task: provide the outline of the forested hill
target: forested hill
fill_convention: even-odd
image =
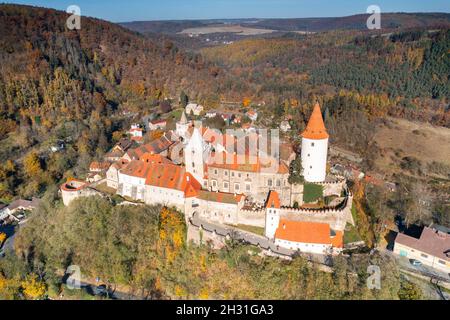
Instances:
[[[95,111],[99,116],[115,110],[119,106],[132,110],[148,106],[158,99],[179,95],[179,88],[198,94],[213,92],[215,80],[208,67],[198,55],[184,53],[169,42],[157,43],[140,35],[114,24],[91,18],[82,18],[80,30],[69,31],[66,27],[67,13],[35,7],[0,4],[0,118],[1,138],[20,122],[26,123],[35,129],[52,128],[64,121],[85,119]]]
[[[239,25],[251,28],[260,28],[281,31],[299,31],[318,32],[334,30],[367,30],[366,24],[369,14],[359,14],[342,17],[297,18],[287,19],[234,19],[212,20],[185,20],[163,21],[145,21],[123,22],[121,25],[135,31],[146,33],[150,32],[172,34],[177,33],[189,28],[197,28],[221,25]],[[392,29],[446,27],[450,27],[450,14],[446,13],[382,13],[382,25],[384,29]]]
[[[272,96],[287,100],[303,101],[313,99],[313,94],[326,104],[329,98],[334,99],[337,95],[351,97],[357,107],[366,111],[370,116],[381,117],[388,115],[412,118],[416,120],[429,121],[439,125],[450,126],[450,112],[448,105],[450,94],[449,76],[450,72],[450,61],[448,57],[450,50],[450,28],[432,30],[419,29],[389,33],[367,33],[359,31],[336,31],[305,35],[288,34],[282,37],[267,39],[262,38],[237,41],[232,44],[206,48],[201,51],[205,58],[227,70],[228,74],[240,75],[230,82],[236,89],[231,90],[249,95],[257,93],[267,102]]]
[[[69,31],[66,27],[67,13],[35,7],[1,4],[0,9],[0,201],[9,201],[16,197],[29,198],[43,194],[49,188],[53,188],[66,178],[84,175],[92,159],[99,159],[116,142],[123,136],[133,119],[128,119],[125,115],[149,114],[159,110],[165,98],[178,98],[182,89],[193,98],[203,98],[215,91],[216,71],[206,64],[199,55],[185,53],[168,41],[153,41],[117,25],[100,20],[82,17],[80,30]],[[50,152],[52,146],[62,141],[66,144],[62,152]]]

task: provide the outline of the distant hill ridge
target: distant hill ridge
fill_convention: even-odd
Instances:
[[[120,23],[120,25],[135,31],[144,33],[148,32],[163,33],[167,33],[171,34],[180,32],[188,28],[195,28],[221,24],[234,24],[249,27],[285,31],[303,31],[316,32],[333,30],[337,29],[346,30],[361,30],[366,29],[366,22],[369,14],[358,14],[344,17],[299,18],[287,19],[217,19],[207,20],[178,20],[156,21],[137,21]],[[441,27],[450,26],[450,13],[382,13],[382,27],[386,29],[428,27]]]

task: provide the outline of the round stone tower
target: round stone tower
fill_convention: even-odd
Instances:
[[[320,105],[317,103],[314,107],[314,109],[308,124],[305,130],[302,134],[302,150],[301,154],[303,173],[306,182],[324,182],[326,177],[326,171],[328,148],[328,144],[329,136],[326,130],[321,112]]]

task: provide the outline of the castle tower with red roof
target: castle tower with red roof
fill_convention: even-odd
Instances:
[[[305,130],[302,134],[302,150],[301,154],[303,173],[305,181],[316,183],[325,181],[328,149],[329,136],[326,129],[321,112],[320,105],[316,103],[308,124]]]
[[[274,239],[276,231],[278,227],[280,219],[280,211],[281,207],[278,193],[275,191],[270,191],[266,205],[266,211],[265,232],[265,236],[270,239]]]

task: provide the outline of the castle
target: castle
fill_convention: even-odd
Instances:
[[[305,183],[322,186],[323,196],[333,200],[327,205],[319,203],[303,203],[304,184],[289,184],[289,161],[280,159],[279,155],[260,150],[262,137],[257,132],[240,136],[224,135],[217,139],[218,133],[209,128],[200,128],[189,122],[184,112],[174,131],[151,143],[152,146],[142,146],[124,153],[122,157],[111,165],[106,173],[106,184],[124,198],[142,202],[150,205],[159,204],[176,208],[184,213],[188,224],[194,219],[221,226],[237,226],[243,225],[263,229],[265,238],[279,247],[304,252],[323,254],[337,254],[343,249],[343,237],[347,223],[353,223],[351,212],[352,196],[347,189],[345,178],[327,175],[328,134],[323,121],[320,106],[316,104],[308,124],[302,135],[301,161]],[[63,199],[73,199],[72,189],[64,185],[61,189]],[[74,188],[75,197],[83,196],[82,191],[88,188]],[[176,162],[173,155],[182,154],[182,160]],[[236,147],[243,140],[245,147],[240,149]],[[257,152],[252,153],[250,145],[256,146]],[[172,158],[169,154],[168,150],[172,150]]]

